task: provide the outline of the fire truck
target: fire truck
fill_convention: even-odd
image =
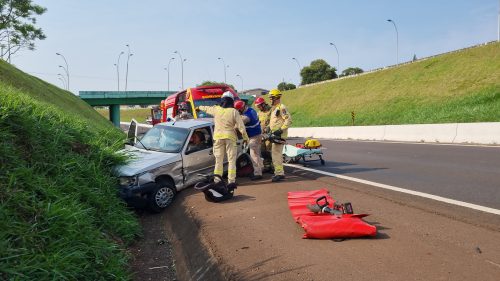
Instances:
[[[161,101],[159,108],[153,109],[152,116],[152,123],[153,125],[158,123],[165,122],[170,119],[173,119],[179,112],[179,105],[185,101],[188,106],[189,113],[193,115],[194,119],[199,118],[213,117],[202,111],[197,112],[194,108],[201,106],[211,106],[220,104],[222,94],[227,91],[230,91],[234,96],[236,101],[240,99],[240,98],[236,92],[229,86],[222,84],[220,85],[215,85],[195,87],[181,91],[169,96],[164,100]],[[252,96],[245,96],[244,100],[248,104],[254,101]]]

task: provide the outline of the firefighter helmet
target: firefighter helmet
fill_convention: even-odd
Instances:
[[[241,100],[237,100],[234,104],[234,108],[239,111],[242,111],[243,110],[245,106],[245,102],[244,102]]]
[[[221,97],[222,98],[230,98],[234,100],[234,95],[229,91],[227,91],[223,93]]]
[[[182,102],[179,106],[179,110],[183,111],[187,111],[188,110],[188,106],[186,102]]]
[[[276,89],[272,89],[269,93],[270,98],[273,99],[277,99],[281,98],[282,94],[280,90]]]
[[[265,101],[262,97],[258,97],[255,101],[254,104],[257,106],[262,104],[266,102]]]

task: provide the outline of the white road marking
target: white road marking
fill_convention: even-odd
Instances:
[[[303,167],[298,165],[290,164],[283,164],[286,166],[292,167],[324,175],[347,180],[381,188],[408,194],[430,199],[455,205],[462,207],[465,207],[493,214],[500,215],[500,210],[492,208],[474,204],[456,200],[434,195],[416,191],[401,188],[385,184],[370,181],[337,174],[314,169]]]
[[[369,142],[376,143],[397,144],[408,144],[415,145],[413,144],[423,145],[427,145],[448,146],[469,147],[481,147],[500,148],[500,145],[486,144],[478,144],[470,143],[472,144],[462,143],[442,143],[420,142],[415,142],[393,141],[387,140],[383,141],[373,140],[357,140],[353,139],[349,140],[339,139],[317,139],[320,140],[328,141],[349,142]]]

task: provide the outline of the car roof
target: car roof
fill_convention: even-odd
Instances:
[[[179,120],[172,122],[164,122],[157,125],[166,126],[170,126],[182,128],[189,128],[206,126],[213,125],[213,119],[209,118],[202,118],[198,119],[195,119]]]

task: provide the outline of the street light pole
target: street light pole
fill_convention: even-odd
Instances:
[[[243,90],[243,79],[241,75],[237,74],[236,76],[240,78],[241,82],[241,90]]]
[[[67,91],[67,83],[65,77],[61,74],[59,73],[57,74],[59,79],[61,79],[64,83],[64,87]]]
[[[66,85],[64,80],[60,77],[57,78],[63,83],[64,90],[65,88],[66,90]]]
[[[335,48],[337,55],[338,68],[337,71],[340,71],[340,67],[339,54],[338,50],[335,44],[330,42],[329,44],[335,47]]]
[[[128,81],[128,77],[129,61],[130,57],[134,55],[130,53],[130,49],[129,44],[126,44],[126,46],[128,49],[127,57],[126,74],[126,78],[125,91],[127,91]]]
[[[65,71],[67,78],[69,75],[68,70],[63,66],[61,65],[58,66],[63,69]],[[69,91],[68,85],[70,84],[68,82],[67,84],[67,90]]]
[[[396,31],[397,47],[396,58],[397,56],[397,64],[399,64],[399,47],[398,30],[396,25],[394,21],[390,19],[387,20],[387,21],[392,23],[393,24]]]
[[[69,80],[70,82],[69,73],[69,67],[67,61],[63,55],[59,53],[56,53],[56,55],[61,56],[65,62],[66,66],[66,70],[65,68],[67,75],[67,89],[69,92],[70,87]]]
[[[300,77],[300,73],[302,68],[298,60],[294,57],[294,58],[291,59],[294,60],[295,60],[299,68],[299,75]],[[299,79],[299,83],[300,85],[300,81]]]
[[[294,58],[291,59],[294,60],[295,60],[299,68],[299,70],[300,72],[302,68],[298,60],[294,57]]]
[[[226,65],[224,59],[221,57],[219,57],[218,60],[221,60],[223,62],[224,72],[224,83],[227,84],[226,79]]]
[[[124,53],[123,51],[121,52],[120,52],[119,56],[118,54],[117,64],[115,64],[117,71],[117,78],[118,92],[120,91],[119,82],[119,64],[121,55],[125,54]]]
[[[166,90],[170,91],[169,75],[170,65],[171,61],[175,59],[176,58],[170,58],[167,68],[163,68],[166,70],[167,70],[167,77],[168,89]]]
[[[183,60],[181,55],[179,51],[174,51],[175,54],[176,52],[179,56],[181,61],[181,85],[182,89],[184,89],[183,78],[183,64],[184,60]]]

